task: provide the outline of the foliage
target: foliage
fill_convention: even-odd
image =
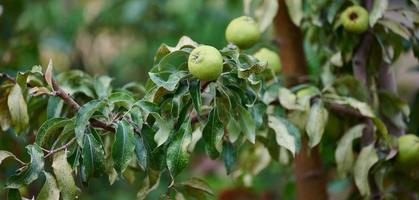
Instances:
[[[196,142],[203,142],[206,152],[210,158],[223,160],[228,173],[248,184],[255,175],[268,166],[272,159],[286,165],[300,151],[303,137],[308,137],[310,147],[328,147],[326,141],[333,137],[328,134],[333,116],[340,119],[333,126],[339,126],[344,134],[336,136],[338,145],[333,147],[337,171],[342,176],[350,174],[361,196],[368,197],[373,195],[375,188],[371,182],[386,196],[392,196],[391,189],[404,180],[396,180],[393,174],[402,173],[395,163],[397,148],[395,137],[389,125],[405,130],[410,109],[394,94],[384,91],[378,91],[377,81],[380,67],[383,63],[390,64],[403,52],[414,48],[419,40],[414,32],[417,25],[417,15],[410,10],[395,9],[414,27],[398,23],[383,16],[388,1],[375,1],[370,20],[370,33],[374,36],[371,45],[372,52],[367,61],[367,86],[351,75],[358,44],[363,36],[346,32],[339,22],[339,13],[353,3],[349,1],[339,1],[310,3],[299,1],[287,1],[293,22],[301,28],[305,36],[305,42],[319,54],[318,66],[322,73],[313,73],[309,83],[299,84],[289,88],[285,86],[287,76],[275,73],[252,55],[252,50],[244,51],[232,43],[219,50],[224,60],[223,73],[214,81],[200,81],[192,76],[187,65],[189,55],[198,43],[187,37],[182,37],[176,46],[162,44],[155,53],[153,66],[149,71],[149,78],[145,85],[132,82],[117,88],[112,87],[112,78],[102,75],[92,77],[83,71],[75,70],[54,74],[52,60],[44,71],[41,66],[35,66],[30,70],[16,73],[16,78],[6,77],[0,88],[0,124],[2,129],[21,138],[35,138],[25,143],[30,160],[25,163],[15,156],[14,152],[0,151],[0,162],[11,157],[21,166],[8,180],[5,188],[9,190],[9,198],[19,194],[18,189],[45,179],[38,198],[53,199],[74,199],[81,189],[96,177],[106,176],[111,184],[118,180],[135,178],[134,172],[143,173],[137,199],[143,199],[160,185],[160,180],[169,179],[163,197],[204,199],[214,195],[206,182],[195,177],[186,178],[179,175],[189,166],[191,154],[197,149]],[[407,181],[405,190],[414,192],[418,187],[409,173],[404,173]],[[372,128],[374,136],[365,146],[362,142],[368,127]],[[391,184],[384,184],[389,179]]]

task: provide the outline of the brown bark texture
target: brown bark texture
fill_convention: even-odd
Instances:
[[[281,60],[283,74],[287,77],[293,77],[294,79],[289,84],[291,85],[297,83],[298,77],[307,75],[308,69],[303,47],[303,41],[302,34],[298,27],[293,24],[288,14],[287,8],[284,0],[278,0],[279,6],[277,14],[274,24],[276,33],[276,41],[280,48],[279,52]],[[302,136],[302,146],[300,151],[297,155],[294,162],[294,172],[296,179],[296,196],[298,200],[318,200],[327,199],[326,184],[326,179],[320,155],[317,147],[311,149],[308,145],[307,137]]]

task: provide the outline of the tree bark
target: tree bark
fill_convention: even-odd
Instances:
[[[302,35],[298,27],[293,24],[288,14],[287,8],[284,0],[278,0],[279,6],[274,24],[277,38],[276,39],[277,43],[280,47],[279,53],[281,58],[282,70],[284,76],[296,78],[288,84],[291,85],[297,83],[298,77],[307,75],[308,69],[303,47],[303,40]],[[316,200],[327,199],[326,184],[326,178],[323,169],[322,161],[317,147],[311,149],[308,145],[307,136],[302,136],[302,146],[300,151],[295,158],[294,167],[294,172],[296,179],[296,196],[298,200],[306,200],[311,199]]]

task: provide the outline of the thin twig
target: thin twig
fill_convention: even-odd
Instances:
[[[52,155],[58,152],[66,149],[77,140],[76,139],[75,137],[73,138],[68,142],[62,146],[58,148],[51,150],[44,156],[44,159],[47,158]]]
[[[78,112],[80,109],[80,105],[63,90],[58,84],[55,79],[52,78],[52,86],[55,94],[59,97],[76,112]],[[115,131],[111,124],[109,124],[98,119],[92,118],[88,120],[93,127],[101,128],[108,131],[113,132]]]

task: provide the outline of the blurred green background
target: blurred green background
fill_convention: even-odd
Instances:
[[[210,44],[218,48],[224,47],[227,43],[224,38],[225,28],[230,20],[243,14],[243,0],[238,0],[0,0],[0,71],[13,75],[17,72],[29,69],[34,65],[40,65],[46,67],[50,58],[54,61],[54,69],[57,73],[73,69],[80,69],[92,75],[106,74],[114,78],[113,85],[119,85],[132,81],[144,82],[148,77],[147,72],[152,67],[154,54],[159,46],[163,43],[174,46],[182,35],[186,35],[203,44]],[[198,154],[194,159],[190,168],[182,176],[204,176],[212,188],[218,193],[231,188],[242,187],[243,183],[238,182],[231,176],[226,176],[223,164]],[[106,177],[89,182],[80,199],[134,199],[140,183],[129,184],[129,180],[121,180],[110,186]],[[239,192],[260,193],[265,192],[272,193],[279,188],[284,188],[289,192],[284,191],[291,199],[293,194],[293,187],[288,181],[292,175],[290,168],[279,167],[279,163],[271,163],[261,174],[252,181],[254,185],[252,190],[245,189]],[[25,156],[24,150],[18,146],[24,146],[25,141],[9,133],[2,133],[0,143],[1,148],[11,149],[21,156]],[[9,177],[17,167],[13,161],[7,160],[0,168],[4,174],[0,174],[0,185]],[[149,199],[158,199],[168,183],[167,176],[162,181],[160,189],[151,194]],[[43,183],[41,179],[32,187],[21,193],[29,195],[35,193]],[[5,190],[0,190],[0,200],[5,196]],[[283,177],[284,179],[270,178],[272,177]],[[280,187],[279,184],[285,184],[286,187]],[[256,162],[252,167],[258,167]],[[144,174],[138,173],[140,177]],[[199,150],[204,153],[203,149]]]
[[[186,35],[199,42],[221,48],[227,44],[224,38],[225,28],[230,20],[243,14],[243,0],[0,0],[0,71],[13,75],[18,71],[30,69],[34,64],[46,67],[50,57],[54,63],[54,71],[60,72],[72,69],[80,69],[92,75],[106,74],[114,78],[113,85],[119,85],[132,81],[144,82],[148,77],[147,73],[153,64],[153,57],[158,47],[163,43],[174,46],[182,35]],[[238,179],[226,175],[223,164],[203,156],[204,149],[198,149],[202,154],[196,154],[189,169],[184,171],[183,176],[195,176],[204,177],[217,194],[232,188],[241,188],[246,186],[246,174],[253,170],[268,165],[252,181],[252,189],[239,190],[243,193],[251,192],[272,199],[294,199],[294,179],[291,166],[282,165],[277,162],[263,163],[263,157],[253,158],[244,157],[240,164],[246,166],[249,172],[243,172]],[[80,199],[134,199],[140,183],[128,184],[129,180],[120,180],[110,187],[106,177],[91,181],[86,187]],[[416,93],[415,84],[419,78],[411,76],[404,66],[410,67],[413,65],[399,62],[400,67],[397,71],[402,97],[411,103],[413,112],[412,116],[413,120],[419,119],[419,94]],[[26,142],[10,133],[1,133],[0,147],[10,149],[22,156],[26,156],[22,147]],[[326,170],[334,167],[334,150],[338,139],[332,136],[320,147]],[[347,178],[330,181],[329,193],[333,195],[345,195],[346,189],[351,182]],[[9,159],[0,169],[0,185],[3,185],[5,180],[18,167]],[[316,52],[306,48],[306,54],[311,68],[319,69]],[[166,175],[160,186],[148,199],[157,199],[169,183]],[[270,45],[270,31],[264,39],[264,45]],[[410,131],[418,130],[418,123],[411,123]],[[409,54],[407,59],[400,60],[412,63],[412,55]],[[43,183],[35,183],[33,190],[37,190]],[[4,195],[5,190],[0,190],[0,200]],[[242,151],[257,151],[253,148]],[[26,191],[27,195],[35,191]],[[144,175],[138,172],[139,177]]]
[[[28,69],[35,64],[47,65],[49,58],[53,59],[55,69],[59,71],[70,69],[81,69],[92,74],[110,74],[117,82],[144,81],[147,77],[147,72],[153,62],[153,56],[161,42],[174,46],[181,36],[186,35],[203,44],[211,44],[219,49],[227,44],[224,38],[224,30],[230,20],[242,14],[242,0],[236,0],[78,0],[1,0],[0,31],[0,70],[11,72],[18,70]]]

